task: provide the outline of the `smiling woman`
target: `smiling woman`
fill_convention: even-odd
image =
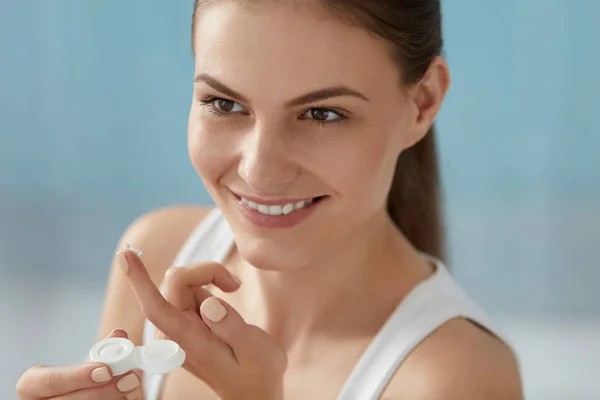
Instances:
[[[519,372],[513,351],[490,319],[454,282],[444,263],[433,123],[449,88],[449,71],[442,54],[440,0],[256,1],[213,0],[196,1],[193,20],[194,82],[188,130],[189,158],[217,206],[213,209],[172,207],[144,215],[124,233],[119,250],[128,242],[145,251],[143,257],[128,250],[117,252],[108,290],[100,337],[118,327],[126,330],[131,341],[149,343],[156,335],[176,341],[187,354],[184,366],[166,376],[144,376],[145,400],[212,398],[243,400],[420,398],[427,399],[522,399]],[[28,374],[20,387],[25,399],[41,375]],[[127,385],[129,400],[141,396],[133,381]]]

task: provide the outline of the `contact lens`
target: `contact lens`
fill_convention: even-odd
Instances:
[[[130,244],[126,244],[126,248],[131,251],[135,253],[138,256],[140,256],[144,254],[144,252],[140,249],[137,248]]]

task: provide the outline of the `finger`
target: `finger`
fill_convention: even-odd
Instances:
[[[195,320],[190,324],[194,324],[194,329],[200,330],[196,334],[196,339],[207,339],[211,334],[210,330],[202,320],[199,310],[186,310],[182,311],[185,316],[191,320]],[[155,333],[154,340],[170,340],[177,341],[158,329],[155,329]]]
[[[106,400],[110,399],[143,400],[142,393],[141,378],[140,373],[136,371],[115,379],[114,381],[101,387],[90,389],[81,390],[52,398],[52,400]]]
[[[131,251],[127,250],[122,252],[117,252],[117,260],[128,278],[130,284],[145,317],[156,326],[155,327],[183,347],[187,345],[193,335],[197,335],[197,329],[192,330],[194,326],[189,318],[188,318],[179,310],[165,299],[150,278],[146,269],[139,257]]]
[[[264,337],[255,331],[259,328],[247,324],[236,310],[223,300],[216,297],[210,297],[202,302],[200,309],[202,317],[209,329],[218,337],[226,343],[232,348],[234,354],[240,363],[247,359],[253,359],[259,352],[264,352],[271,349],[265,348],[274,345],[266,333],[264,333]]]
[[[121,329],[115,329],[109,333],[106,338],[111,338],[116,337],[128,339],[128,335],[127,332]]]
[[[240,287],[240,280],[222,265],[218,263],[211,262],[209,263],[203,263],[190,266],[170,268],[165,276],[165,284],[164,297],[172,304],[181,310],[192,309],[197,310],[202,301],[211,296],[210,292],[203,288],[211,283],[225,292],[232,292],[236,290]]]
[[[63,367],[43,366],[31,367],[21,378],[17,384],[17,391],[21,396],[22,399],[27,399],[50,398],[83,389],[94,388],[105,384],[112,379],[112,374],[109,367],[104,364],[96,362],[91,362],[80,365]]]

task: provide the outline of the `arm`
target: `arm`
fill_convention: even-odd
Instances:
[[[390,382],[382,398],[386,400],[398,399],[431,400],[523,400],[522,386],[516,359],[510,350],[496,338],[467,321],[462,319],[454,319],[440,328],[418,346],[406,359]]]
[[[202,207],[187,207],[180,206],[159,209],[144,215],[133,222],[126,230],[119,241],[117,250],[123,250],[128,242],[144,251],[144,260],[153,283],[158,286],[162,280],[166,271],[170,267],[186,239],[211,209]],[[129,335],[130,340],[139,345],[142,341],[144,317],[132,290],[124,275],[117,267],[114,256],[107,286],[104,306],[98,338],[105,338],[109,332],[116,328],[125,330]]]

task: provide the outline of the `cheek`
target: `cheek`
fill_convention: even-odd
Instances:
[[[385,133],[382,126],[378,129],[369,129],[369,133],[364,135],[360,145],[356,145],[349,149],[339,149],[331,154],[337,154],[331,161],[329,167],[325,170],[329,171],[329,181],[339,186],[335,188],[347,197],[354,207],[361,207],[372,208],[378,206],[386,197],[394,173],[397,153],[391,142],[395,139],[391,133]]]
[[[231,162],[234,151],[231,147],[232,140],[227,140],[226,134],[220,135],[211,134],[211,129],[209,125],[201,123],[198,121],[191,121],[188,130],[188,150],[190,159],[196,171],[205,183],[213,181],[217,179],[226,172],[227,167]]]

